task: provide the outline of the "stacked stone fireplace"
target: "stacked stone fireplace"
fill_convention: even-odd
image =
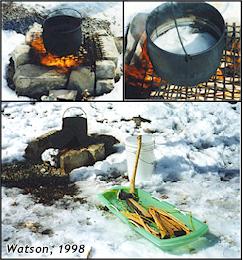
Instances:
[[[25,96],[39,100],[67,100],[76,101],[83,100],[104,94],[110,92],[114,87],[115,82],[118,81],[121,73],[118,64],[119,51],[118,51],[115,38],[109,34],[105,29],[96,29],[94,32],[85,32],[83,43],[77,56],[71,55],[64,57],[51,56],[52,60],[47,62],[43,54],[43,50],[36,43],[38,38],[41,43],[42,35],[42,25],[35,23],[29,29],[26,34],[24,43],[18,46],[11,54],[8,78],[8,84],[10,88],[14,89],[17,95],[21,96]]]

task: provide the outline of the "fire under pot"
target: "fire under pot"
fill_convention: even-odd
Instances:
[[[153,56],[153,61],[151,57],[151,50],[148,46],[151,41],[146,32],[146,27],[148,23],[148,18],[152,13],[138,13],[132,20],[129,26],[126,34],[125,45],[124,65],[125,73],[125,99],[141,99],[164,100],[185,100],[194,101],[205,100],[212,101],[216,100],[221,101],[239,101],[241,98],[241,28],[240,24],[235,22],[230,24],[226,23],[224,30],[226,33],[224,47],[222,54],[220,53],[221,60],[218,66],[210,78],[203,82],[191,86],[186,84],[173,84],[163,75],[159,74],[153,62],[154,60],[161,58],[160,62],[165,65],[159,69],[166,71],[167,64],[170,63],[171,74],[176,80],[180,79],[182,72],[186,70],[185,66],[190,65],[190,61],[186,62],[185,58],[185,54],[179,41],[177,32],[174,33],[174,37],[178,42],[178,47],[182,53],[174,56],[180,57],[185,65],[178,68],[175,59],[167,60],[163,55],[163,60],[160,55],[163,50],[160,48],[157,56]],[[173,41],[168,41],[164,44],[164,48],[173,48]],[[200,75],[205,68],[207,69],[208,64],[197,68]],[[164,51],[168,55],[174,55],[168,51]],[[199,39],[199,46],[201,43],[201,39]],[[154,26],[153,31],[158,27]],[[169,6],[171,4],[163,4]]]
[[[112,91],[116,82],[120,79],[121,72],[118,63],[119,52],[116,43],[116,38],[111,34],[110,30],[105,21],[87,17],[82,18],[78,11],[67,8],[53,11],[49,14],[43,23],[43,25],[35,23],[30,27],[26,34],[25,43],[19,46],[11,53],[10,66],[8,77],[8,85],[20,96],[26,96],[40,100],[68,100],[75,101],[84,100],[107,93]]]

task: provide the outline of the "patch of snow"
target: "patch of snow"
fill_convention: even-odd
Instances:
[[[55,149],[51,148],[46,150],[42,153],[41,157],[44,162],[49,162],[51,166],[53,166],[57,167],[57,165],[55,159],[54,159],[57,154],[58,156],[59,149]]]
[[[18,97],[15,92],[8,87],[6,79],[6,72],[7,66],[9,63],[10,55],[13,50],[19,45],[25,41],[25,36],[21,34],[14,31],[9,31],[3,30],[2,33],[2,100],[14,100],[12,101],[19,100],[31,100],[27,97]]]
[[[221,13],[225,21],[226,22],[230,24],[234,23],[234,22],[240,25],[241,23],[241,3],[239,2],[233,2],[227,1],[229,2],[207,2],[207,3],[212,5],[213,6]]]
[[[162,2],[140,2],[138,5],[138,2],[129,2],[125,1],[124,4],[124,27],[125,31],[128,25],[136,14],[141,12],[145,13],[149,13],[150,12],[158,6],[164,3]]]
[[[2,216],[3,246],[2,251],[4,257],[31,257],[28,254],[6,254],[6,243],[29,244],[33,246],[54,245],[53,253],[50,257],[62,258],[67,257],[77,257],[77,254],[58,254],[57,245],[67,244],[84,244],[87,250],[92,246],[91,257],[115,257],[188,258],[213,257],[217,258],[240,257],[241,240],[240,235],[240,177],[239,173],[240,165],[240,117],[241,103],[231,104],[227,102],[218,103],[210,102],[205,103],[133,102],[125,103],[121,102],[63,103],[14,103],[2,102],[2,160],[9,161],[22,158],[28,141],[53,129],[61,129],[63,112],[70,106],[81,106],[87,114],[89,133],[103,133],[112,134],[122,142],[117,145],[117,152],[109,156],[105,160],[97,162],[92,166],[76,169],[71,172],[70,179],[78,186],[78,196],[85,198],[88,202],[81,204],[68,195],[49,206],[34,202],[31,194],[24,194],[21,189],[2,187]],[[172,253],[164,252],[132,230],[109,212],[100,209],[101,204],[96,195],[116,185],[129,186],[128,180],[121,176],[127,175],[126,155],[124,141],[127,136],[139,133],[144,134],[151,130],[156,143],[155,153],[156,161],[156,167],[150,183],[137,185],[159,199],[163,199],[175,205],[183,211],[191,211],[194,216],[202,221],[206,221],[209,226],[209,233],[187,248],[181,249]],[[46,229],[51,228],[54,235],[45,235],[20,226],[24,222],[36,222]],[[152,121],[149,123],[142,123],[140,129],[136,129],[135,123],[127,120],[139,115]],[[221,181],[223,176],[229,177],[228,181]],[[30,255],[35,258],[41,255]]]

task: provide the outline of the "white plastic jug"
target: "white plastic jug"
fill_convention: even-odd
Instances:
[[[136,176],[136,183],[145,183],[151,180],[154,168],[154,163],[155,159],[154,152],[155,143],[153,137],[149,135],[143,135],[142,137],[142,141],[140,154],[138,164]],[[126,152],[127,156],[127,159],[128,175],[130,181],[133,173],[135,162],[136,154],[138,147],[137,140],[137,136],[131,136],[126,138],[125,143]]]

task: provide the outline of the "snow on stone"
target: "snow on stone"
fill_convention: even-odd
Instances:
[[[61,129],[63,112],[70,106],[81,106],[87,114],[88,128],[88,133],[105,133],[114,135],[121,143],[117,145],[117,152],[89,167],[82,167],[71,172],[70,178],[79,188],[78,194],[86,198],[87,203],[70,202],[70,196],[66,196],[49,207],[34,201],[30,194],[23,194],[22,189],[2,187],[2,205],[3,257],[7,256],[6,249],[6,243],[17,243],[41,246],[45,245],[78,244],[84,243],[87,250],[92,246],[91,257],[157,257],[162,258],[187,257],[226,257],[240,257],[240,178],[239,174],[240,164],[240,103],[232,104],[227,102],[217,103],[161,103],[157,102],[125,103],[120,102],[66,103],[11,103],[3,102],[2,107],[2,157],[4,162],[23,159],[24,150],[29,140],[54,129]],[[175,205],[182,210],[192,212],[194,216],[208,223],[210,232],[188,248],[181,249],[176,253],[169,253],[161,250],[135,232],[110,213],[99,209],[101,204],[97,198],[97,194],[117,184],[129,185],[127,180],[119,177],[127,174],[126,156],[124,142],[126,137],[132,134],[152,132],[156,143],[155,153],[156,161],[155,170],[151,182],[140,186],[157,198],[165,200]],[[18,223],[27,222],[37,222],[45,228],[53,229],[53,235],[43,235],[31,232],[28,228],[20,228]],[[151,123],[141,123],[141,129],[136,129],[135,121],[126,121],[138,115],[151,120]],[[56,248],[50,257],[77,257],[75,254],[59,255]],[[31,256],[24,254],[18,256],[25,258]],[[223,177],[228,177],[228,181],[221,181]],[[198,246],[199,242],[203,244],[203,248]],[[15,254],[8,257],[19,257]],[[30,255],[36,258],[40,255]]]

